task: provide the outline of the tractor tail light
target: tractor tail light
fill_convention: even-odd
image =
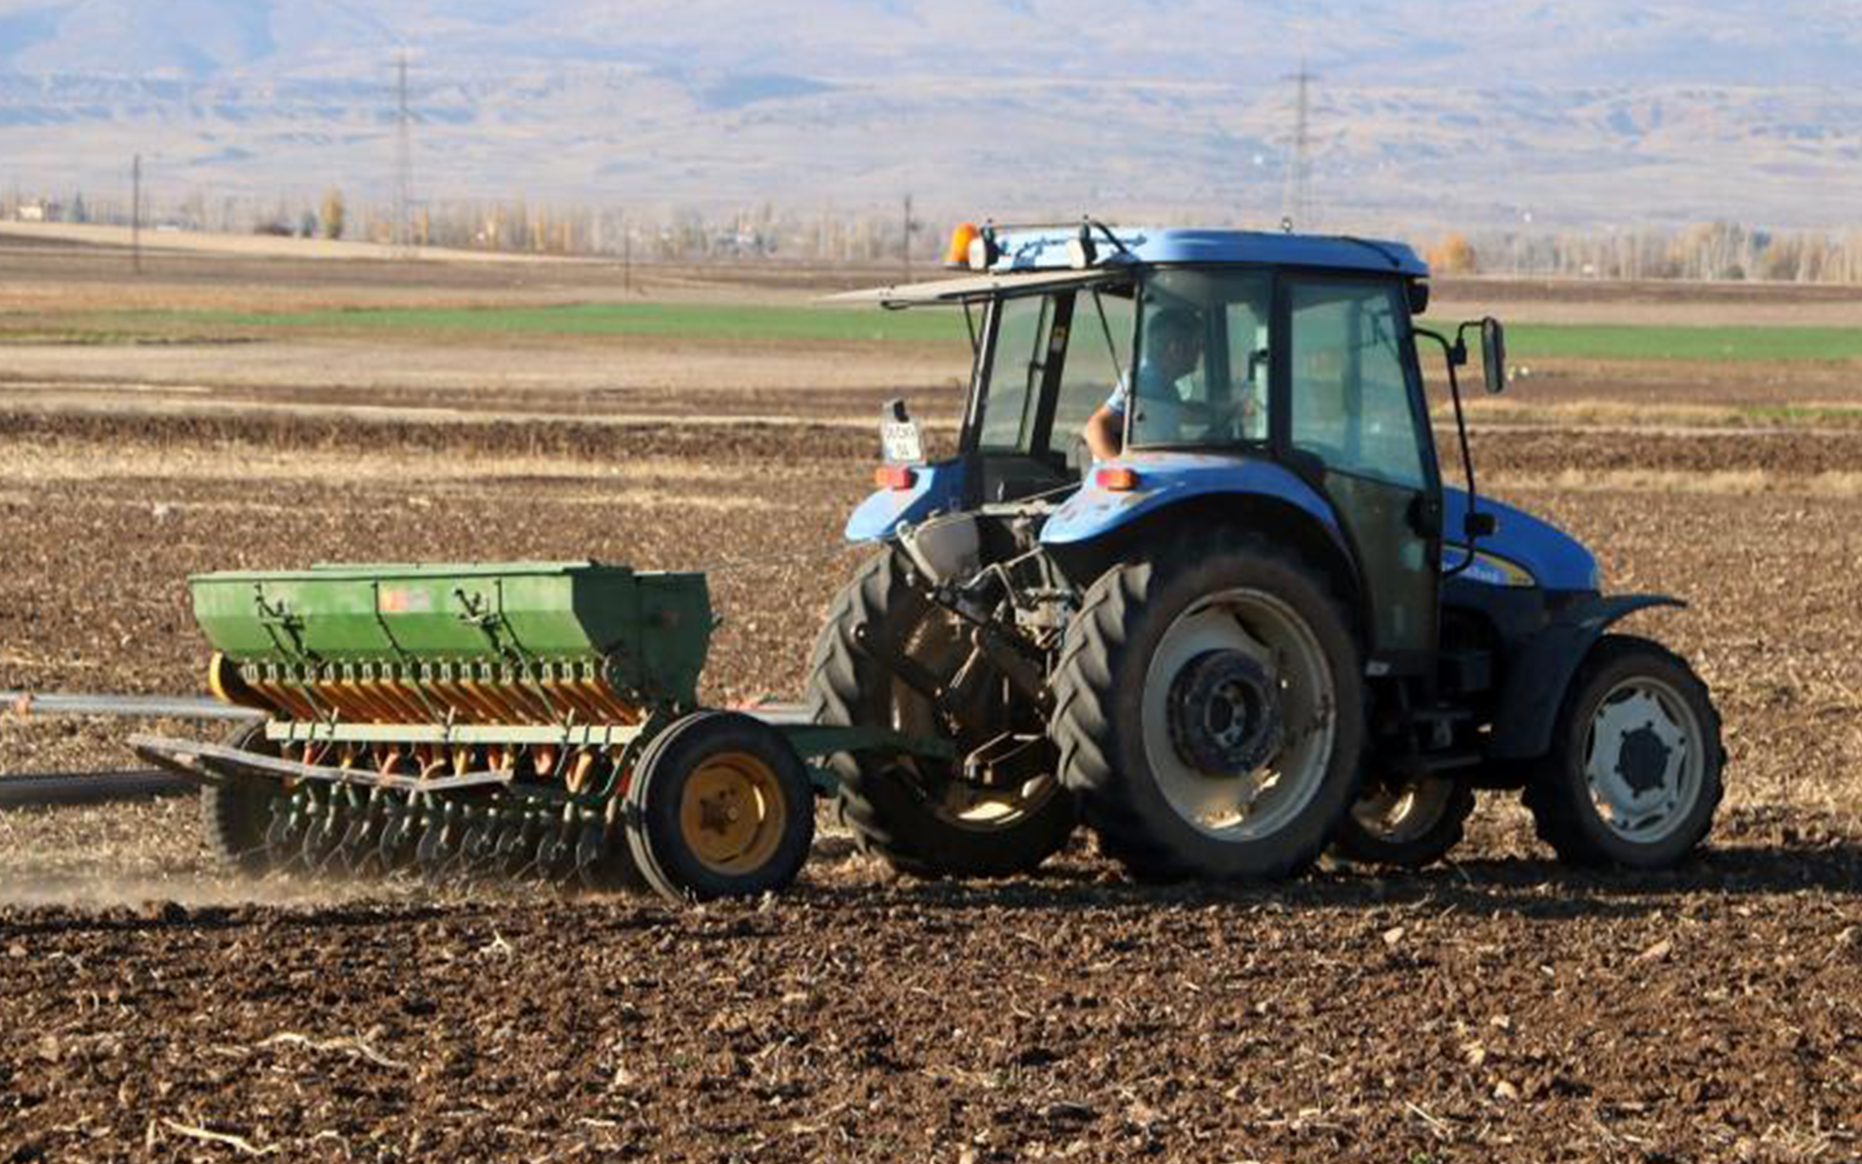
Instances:
[[[1139,482],[1138,474],[1129,468],[1119,467],[1097,469],[1094,479],[1097,486],[1105,491],[1123,492],[1136,490]]]
[[[875,485],[881,489],[898,490],[909,490],[916,485],[916,473],[909,467],[897,465],[886,465],[878,468],[875,473]]]

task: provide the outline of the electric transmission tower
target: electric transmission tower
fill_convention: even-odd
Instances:
[[[918,225],[913,216],[913,200],[911,194],[905,194],[903,201],[902,246],[903,281],[910,284],[912,277],[912,239]]]
[[[1285,173],[1282,204],[1282,224],[1286,230],[1310,228],[1312,211],[1310,141],[1310,84],[1318,78],[1310,72],[1302,59],[1299,72],[1283,79],[1293,80],[1297,85],[1290,161]]]
[[[408,83],[408,55],[403,51],[396,60],[398,105],[396,139],[393,244],[399,257],[412,257],[415,245],[410,219],[412,199],[413,168]]]

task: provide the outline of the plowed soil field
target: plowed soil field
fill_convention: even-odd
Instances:
[[[901,880],[855,850],[824,809],[814,859],[784,898],[680,910],[649,899],[514,887],[236,882],[206,859],[186,800],[79,809],[0,810],[0,1160],[324,1160],[1419,1161],[1847,1161],[1862,1155],[1862,430],[1521,423],[1475,429],[1483,488],[1558,522],[1598,550],[1610,590],[1677,592],[1692,606],[1632,623],[1686,654],[1710,684],[1726,723],[1729,795],[1707,850],[1683,870],[1656,876],[1580,874],[1554,864],[1512,795],[1488,796],[1451,864],[1411,875],[1331,865],[1292,885],[1241,889],[1135,886],[1083,836],[1036,877],[966,883]],[[705,695],[720,704],[797,693],[820,612],[858,559],[838,530],[867,485],[874,415],[889,383],[807,391],[751,382],[729,423],[694,425],[649,396],[501,397],[464,366],[421,398],[325,395],[281,385],[149,389],[114,379],[0,392],[0,689],[196,692],[202,660],[183,585],[189,571],[345,559],[581,558],[708,570],[721,613]],[[0,718],[0,773],[124,767],[123,722]]]

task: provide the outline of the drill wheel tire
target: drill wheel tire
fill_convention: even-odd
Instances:
[[[803,764],[779,732],[758,720],[734,712],[701,711],[679,719],[649,744],[629,778],[625,796],[627,843],[639,872],[656,892],[673,901],[755,896],[785,888],[794,880],[809,853],[814,833],[813,787]]]
[[[1358,863],[1418,870],[1442,860],[1463,839],[1466,821],[1476,807],[1472,787],[1450,776],[1431,774],[1396,783],[1371,782],[1334,832],[1331,849],[1334,856]]]
[[[1625,634],[1601,637],[1572,678],[1554,726],[1550,752],[1536,765],[1523,796],[1540,838],[1568,865],[1648,871],[1672,868],[1687,858],[1706,836],[1723,793],[1724,750],[1720,719],[1705,685],[1683,659],[1656,642]]]
[[[212,855],[244,875],[257,878],[271,871],[277,862],[267,841],[277,797],[271,785],[257,781],[241,781],[206,785],[201,788],[199,805],[203,838]],[[241,726],[227,739],[227,746],[268,755],[275,754],[265,737],[263,724]]]

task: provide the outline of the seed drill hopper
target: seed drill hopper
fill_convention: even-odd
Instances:
[[[488,565],[322,565],[299,571],[213,573],[191,579],[195,616],[214,651],[208,681],[216,696],[266,716],[224,745],[142,736],[131,741],[143,758],[202,782],[203,825],[212,848],[250,874],[295,870],[371,875],[409,868],[440,877],[492,874],[624,886],[640,880],[674,898],[748,895],[786,886],[805,860],[813,834],[812,794],[832,781],[806,760],[851,746],[914,746],[883,731],[816,727],[700,708],[696,692],[714,621],[703,574],[642,572],[589,562]]]

